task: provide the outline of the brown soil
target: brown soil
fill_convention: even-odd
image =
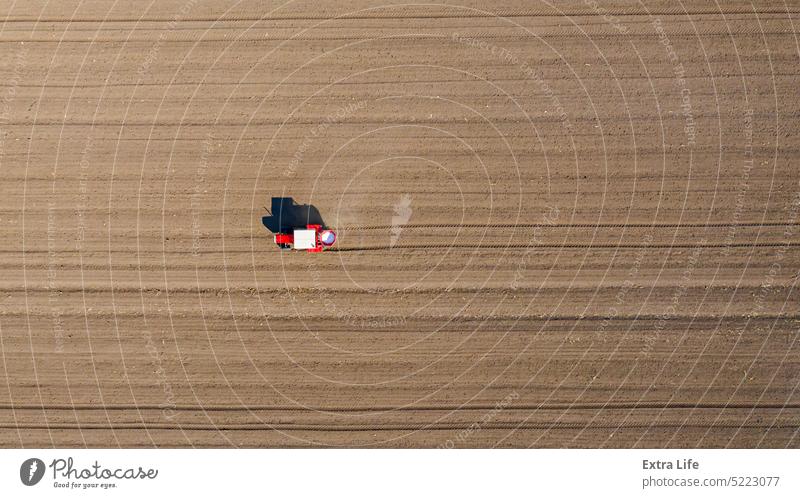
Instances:
[[[800,447],[800,317],[795,286],[800,272],[797,7],[795,2],[628,1],[547,3],[511,0],[420,6],[373,0],[288,2],[164,0],[141,12],[137,2],[3,2],[0,26],[0,219],[2,283],[0,293],[0,446],[10,446],[771,447]],[[327,225],[339,229],[338,250],[319,254],[278,251],[261,219],[274,196],[316,206]]]

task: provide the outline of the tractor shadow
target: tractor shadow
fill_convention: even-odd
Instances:
[[[304,227],[309,224],[316,224],[324,227],[326,226],[321,215],[315,206],[307,204],[297,204],[292,197],[272,197],[271,204],[270,215],[262,217],[262,224],[273,233],[285,233],[296,227]]]

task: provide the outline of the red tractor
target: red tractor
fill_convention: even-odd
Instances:
[[[303,228],[294,228],[291,233],[279,233],[274,236],[275,243],[283,250],[305,250],[308,252],[321,252],[325,249],[330,247],[336,242],[336,235],[334,231],[322,228],[322,225],[314,225],[310,224]]]

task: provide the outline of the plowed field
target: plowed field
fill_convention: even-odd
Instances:
[[[452,3],[184,0],[150,1],[0,1],[0,445],[6,447],[160,446],[219,447],[800,447],[800,302],[796,288],[800,271],[800,51],[797,1],[461,1]],[[318,254],[278,250],[266,225],[280,197],[312,210],[340,236],[333,250]]]

